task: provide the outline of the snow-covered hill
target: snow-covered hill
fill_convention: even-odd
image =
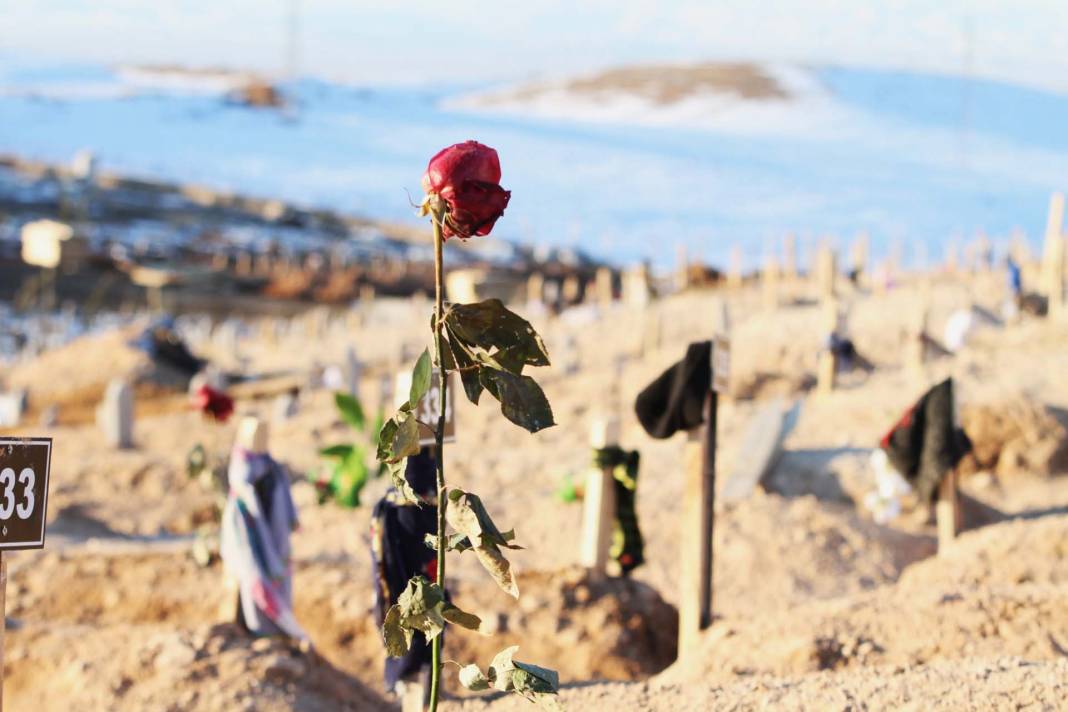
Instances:
[[[417,196],[425,160],[443,145],[473,137],[498,148],[513,197],[499,234],[529,243],[576,244],[603,256],[670,264],[677,244],[687,244],[691,254],[722,260],[735,243],[755,263],[770,242],[790,230],[809,241],[828,233],[843,241],[862,229],[870,233],[878,251],[898,241],[908,257],[923,250],[934,259],[949,240],[971,236],[980,229],[999,237],[1018,225],[1038,240],[1050,190],[1068,188],[1068,97],[994,82],[874,70],[767,65],[701,65],[669,72],[656,67],[515,86],[367,89],[305,79],[282,87],[291,103],[288,112],[245,108],[223,100],[241,75],[160,73],[82,65],[42,66],[0,61],[0,152],[64,162],[83,147],[95,150],[105,168],[318,204],[386,219],[414,220],[406,193]]]

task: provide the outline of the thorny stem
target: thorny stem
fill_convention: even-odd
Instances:
[[[441,223],[443,216],[434,210],[432,214],[435,263],[434,355],[439,368],[440,384],[439,417],[435,433],[436,445],[437,513],[437,558],[436,581],[444,591],[445,581],[445,534],[446,522],[445,515],[448,502],[444,476],[443,452],[445,423],[446,419],[447,387],[446,369],[443,357],[443,326],[442,322],[444,309],[443,290],[443,237]],[[432,642],[431,681],[429,712],[436,712],[439,697],[442,666],[442,636],[438,635]]]

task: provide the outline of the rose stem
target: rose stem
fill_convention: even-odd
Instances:
[[[443,357],[443,249],[444,239],[441,226],[442,215],[435,210],[432,214],[435,260],[435,289],[434,354],[439,368],[440,384],[439,416],[435,434],[436,444],[437,512],[437,560],[436,581],[444,592],[445,583],[445,514],[448,501],[444,476],[443,452],[447,387],[446,369]],[[429,712],[436,712],[439,697],[441,670],[442,635],[438,635],[432,642],[432,662]]]

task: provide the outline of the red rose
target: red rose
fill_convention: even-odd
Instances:
[[[225,422],[234,411],[234,402],[232,398],[224,393],[220,392],[206,385],[199,388],[192,398],[192,405],[206,415],[219,422]]]
[[[489,235],[497,219],[503,214],[510,198],[510,191],[504,190],[499,184],[501,172],[498,154],[494,149],[474,141],[467,141],[442,150],[431,159],[422,182],[426,194],[439,196],[446,204],[443,228],[444,238],[456,236],[464,238]]]

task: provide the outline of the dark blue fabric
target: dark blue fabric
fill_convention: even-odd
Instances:
[[[426,536],[436,533],[437,507],[425,504],[420,506],[402,503],[392,490],[374,507],[372,536],[380,543],[378,550],[372,544],[372,556],[374,560],[376,601],[375,612],[380,626],[389,607],[393,605],[412,577],[422,575],[433,581],[436,571],[436,554],[426,543]],[[387,658],[385,666],[385,688],[391,691],[400,679],[416,673],[431,662],[431,652],[423,634],[416,632],[409,653],[399,658]],[[436,461],[431,448],[424,448],[419,454],[408,458],[406,478],[414,490],[422,496],[432,496],[436,487]]]

